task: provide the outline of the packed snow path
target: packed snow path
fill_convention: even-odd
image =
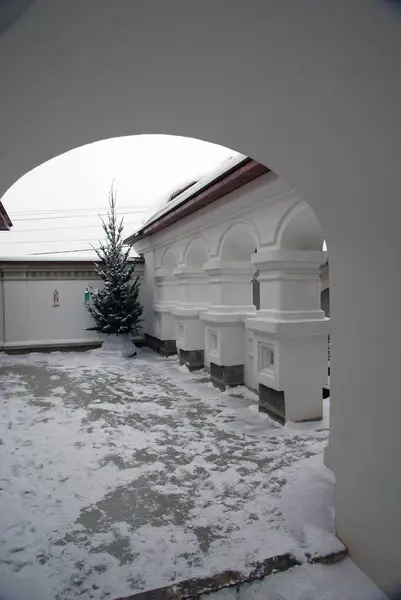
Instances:
[[[139,358],[127,359],[100,351],[80,353],[58,353],[0,357],[1,462],[0,483],[0,564],[1,598],[35,599],[114,598],[190,577],[209,575],[228,568],[242,570],[256,560],[297,548],[298,542],[279,505],[286,478],[286,467],[296,466],[299,460],[321,453],[327,439],[327,422],[281,427],[257,411],[257,397],[241,387],[223,395],[208,383],[204,373],[191,374],[174,359],[165,359],[145,350]]]

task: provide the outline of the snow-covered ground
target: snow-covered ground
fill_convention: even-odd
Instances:
[[[1,465],[0,470],[0,600],[97,598],[114,598],[191,577],[206,576],[225,569],[250,570],[255,560],[290,551],[302,559],[306,552],[328,552],[342,547],[333,536],[332,475],[322,464],[322,451],[327,439],[327,416],[322,423],[280,426],[257,411],[257,397],[242,387],[222,394],[208,383],[204,373],[191,374],[174,359],[165,359],[145,350],[134,360],[98,350],[84,353],[33,354],[25,356],[0,356]]]

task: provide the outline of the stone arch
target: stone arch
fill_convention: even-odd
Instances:
[[[176,253],[174,249],[169,246],[164,252],[161,261],[161,267],[165,273],[173,273],[173,271],[178,265],[178,261]]]
[[[259,246],[259,237],[254,227],[250,224],[246,222],[236,222],[228,227],[221,238],[219,244],[218,254],[222,260],[233,261],[250,261],[252,255]]]
[[[300,250],[321,250],[323,246],[324,237],[322,228],[315,214],[310,206],[304,201],[299,203],[288,212],[280,223],[276,236],[276,245],[282,248]]]
[[[312,250],[321,251],[325,240],[322,228],[315,214],[309,205],[305,201],[301,201],[288,211],[279,225],[276,237],[276,244],[281,248],[296,250]],[[326,317],[330,317],[330,297],[329,282],[328,277],[322,280],[320,299],[321,308],[325,313]],[[321,266],[321,275],[327,271],[328,267]]]
[[[189,267],[202,267],[204,263],[208,261],[210,252],[209,253],[209,248],[207,243],[203,237],[198,236],[191,239],[187,245],[184,252],[184,264]]]
[[[335,436],[331,442],[336,478],[336,530],[358,564],[390,593],[399,581],[395,527],[399,523],[400,487],[397,483],[401,409],[394,392],[398,385],[398,369],[389,369],[399,349],[399,332],[394,317],[399,311],[399,291],[390,273],[397,272],[400,249],[399,157],[401,152],[401,137],[393,134],[401,126],[401,89],[398,54],[401,25],[397,2],[365,2],[361,12],[351,2],[299,3],[255,3],[251,12],[247,3],[237,2],[227,18],[229,3],[178,3],[179,11],[167,3],[144,3],[139,14],[135,3],[103,3],[101,12],[96,0],[81,2],[33,2],[27,13],[13,25],[12,33],[1,36],[2,93],[0,111],[3,117],[0,185],[2,192],[21,175],[48,158],[91,141],[132,133],[161,131],[195,136],[239,149],[283,175],[310,200],[329,237],[334,277],[335,331],[339,386],[331,417]],[[380,501],[387,510],[376,511]],[[389,417],[378,422],[377,413]],[[47,45],[32,43],[43,38]],[[342,34],[338,53],[338,29]],[[146,50],[147,68],[142,65]]]

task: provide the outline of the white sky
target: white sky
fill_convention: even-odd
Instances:
[[[3,197],[2,201],[13,223],[12,231],[0,233],[0,251],[2,258],[24,256],[36,253],[61,252],[91,248],[91,241],[95,246],[98,239],[103,238],[99,215],[107,212],[108,194],[112,181],[117,192],[117,207],[119,216],[123,216],[125,224],[124,234],[125,238],[137,229],[154,204],[187,181],[205,174],[235,152],[222,147],[193,139],[160,135],[142,135],[106,140],[82,147],[59,156],[41,165],[18,180]],[[92,258],[95,253],[86,251],[64,255],[72,259],[81,257]]]

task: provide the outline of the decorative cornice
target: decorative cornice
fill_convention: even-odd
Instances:
[[[93,269],[95,264],[99,264],[101,262],[97,260],[62,260],[32,259],[28,258],[12,259],[6,259],[0,260],[0,267],[2,271],[11,270],[23,270],[29,269],[33,270],[37,269],[46,270],[50,269],[55,270],[65,269],[74,270],[84,270]],[[135,262],[137,266],[143,266],[145,261],[143,257],[139,256],[130,261],[131,264]]]
[[[88,271],[40,270],[10,270],[8,271],[3,271],[2,278],[5,281],[12,280],[16,281],[17,280],[86,280],[90,279],[95,280],[101,280],[94,270]]]
[[[7,261],[0,264],[0,277],[4,280],[69,280],[101,280],[93,266],[92,262],[42,262],[40,261],[30,262]],[[144,275],[144,261],[142,260],[136,267],[135,272],[140,278]]]

